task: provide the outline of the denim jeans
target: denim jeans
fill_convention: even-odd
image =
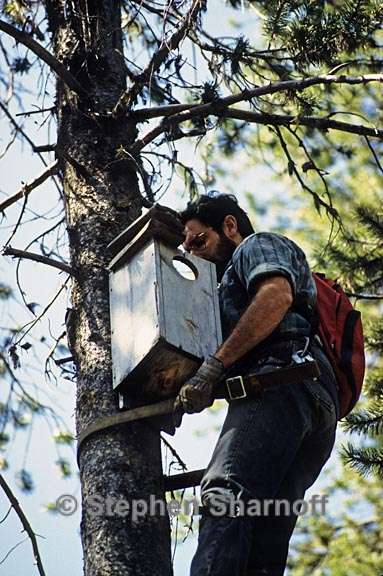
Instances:
[[[305,491],[314,483],[333,448],[337,421],[335,405],[324,384],[326,378],[335,378],[331,368],[320,349],[313,349],[312,353],[319,363],[321,374],[318,380],[307,379],[291,384],[279,384],[264,390],[260,396],[231,401],[225,421],[211,460],[201,483],[201,499],[204,509],[219,510],[221,514],[203,513],[200,522],[198,547],[191,566],[191,576],[282,576],[285,569],[289,543],[299,512],[293,503],[304,498]],[[286,500],[291,504],[290,513],[281,513],[271,507],[266,514],[235,514],[231,505],[235,499],[245,504],[254,499],[262,503],[265,499]],[[282,352],[276,353],[260,362],[258,371],[268,370],[289,364],[295,344],[284,344]],[[227,513],[222,515],[222,504],[227,505]]]

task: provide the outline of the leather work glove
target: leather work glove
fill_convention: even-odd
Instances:
[[[223,375],[225,371],[222,362],[213,356],[209,356],[200,367],[194,376],[187,381],[182,387],[175,401],[173,411],[173,419],[176,427],[180,426],[182,419],[183,413],[197,413],[202,411],[203,409],[212,405],[214,400],[214,393],[216,386]]]

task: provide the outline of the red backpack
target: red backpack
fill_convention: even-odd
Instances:
[[[365,360],[363,332],[360,312],[354,309],[348,297],[337,282],[326,278],[324,274],[313,273],[317,291],[317,310],[319,318],[319,328],[318,333],[322,341],[326,354],[332,365],[336,376],[339,389],[340,414],[339,418],[346,416],[354,407],[361,393],[365,368]]]

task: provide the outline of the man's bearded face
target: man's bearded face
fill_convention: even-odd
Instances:
[[[223,233],[221,232],[219,235],[219,239],[216,246],[214,255],[212,260],[217,266],[219,265],[225,267],[230,260],[236,248],[236,244]]]
[[[183,246],[186,251],[192,254],[212,262],[216,264],[218,276],[220,277],[225,267],[230,260],[236,247],[235,242],[229,238],[222,232],[219,233],[211,227],[205,225],[194,218],[186,223],[184,232],[186,237]]]

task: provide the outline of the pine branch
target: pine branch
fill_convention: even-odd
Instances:
[[[74,276],[74,271],[69,265],[54,259],[34,253],[16,249],[8,246],[3,251],[3,256],[10,256],[18,258],[28,259],[34,261],[45,264],[50,266],[61,270],[67,273],[72,276]]]
[[[189,28],[198,15],[199,11],[203,6],[202,0],[193,0],[190,10],[181,21],[176,32],[171,37],[169,41],[163,40],[161,46],[158,51],[154,53],[148,65],[140,75],[136,76],[135,82],[131,88],[122,95],[115,107],[113,113],[118,115],[130,107],[142,89],[150,80],[153,75],[165,61],[170,52],[176,49],[185,37]]]
[[[368,409],[360,410],[357,412],[352,413],[348,415],[344,423],[345,430],[351,433],[354,433],[377,436],[383,433],[383,404],[376,403],[371,405]]]
[[[56,161],[48,167],[48,169],[43,172],[38,176],[33,181],[28,184],[25,184],[19,191],[5,199],[4,201],[0,203],[0,212],[4,212],[7,208],[16,202],[20,199],[26,196],[34,189],[47,180],[51,175],[57,174],[59,167],[59,163],[60,162]]]
[[[178,124],[196,117],[202,118],[212,115],[220,116],[230,106],[239,102],[249,101],[260,96],[269,95],[286,91],[298,91],[314,85],[343,84],[365,84],[369,82],[383,82],[383,74],[374,74],[357,77],[326,75],[296,80],[290,80],[273,83],[250,90],[245,90],[235,95],[217,99],[211,102],[193,107],[191,110],[172,115],[168,117],[157,127],[145,135],[142,139],[137,141],[132,148],[132,153],[137,153],[148,144],[160,135],[168,130],[171,125]],[[383,137],[383,132],[372,128],[368,135]]]
[[[383,353],[383,323],[382,319],[375,319],[373,325],[370,326],[367,334],[365,337],[365,341],[367,346],[369,350]],[[381,390],[383,395],[383,372],[382,374],[377,366],[376,368],[376,374],[380,375],[381,385]],[[370,375],[375,373],[375,372],[370,371]]]
[[[358,215],[360,222],[366,227],[375,235],[381,239],[383,239],[383,217],[382,210],[380,215],[370,207],[362,205],[357,207],[356,211]]]
[[[18,501],[2,475],[0,475],[0,485],[6,495],[12,506],[19,518],[23,526],[23,528],[28,535],[31,541],[34,556],[40,576],[46,576],[43,566],[37,542],[36,535],[31,526]]]
[[[346,463],[359,472],[362,476],[366,476],[372,473],[376,473],[383,478],[383,449],[370,447],[368,448],[357,448],[348,442],[347,446],[343,446],[340,452],[341,456]]]
[[[369,397],[374,398],[383,399],[383,378],[381,370],[377,368],[373,368],[369,370],[367,379],[364,386],[366,390]],[[380,344],[380,349],[377,345],[373,350],[383,354],[383,340]]]
[[[356,292],[355,297],[359,292],[372,291],[376,293],[372,296],[379,296],[373,299],[380,299],[379,291],[382,280],[380,273],[382,269],[382,256],[375,248],[371,249],[369,253],[360,254],[356,250],[352,251],[341,250],[333,246],[329,246],[328,252],[334,262],[335,261],[342,272],[350,281]],[[359,285],[361,281],[363,285]]]
[[[28,48],[50,67],[68,87],[82,97],[89,97],[86,91],[72,74],[68,71],[66,67],[61,63],[49,52],[29,35],[4,21],[0,19],[0,31],[4,32]]]

